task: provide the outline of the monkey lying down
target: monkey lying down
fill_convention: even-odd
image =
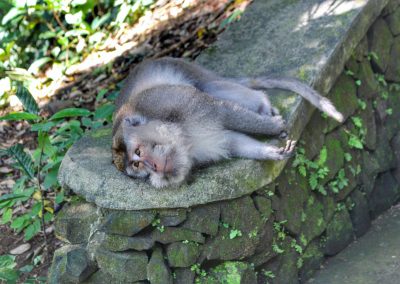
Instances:
[[[277,109],[272,106],[267,96],[258,89],[280,88],[298,93],[319,109],[341,122],[343,117],[328,100],[306,85],[294,79],[260,78],[251,78],[231,79],[223,78],[199,66],[180,59],[165,58],[143,62],[134,68],[126,80],[124,87],[116,101],[113,129],[113,161],[117,168],[129,176],[136,178],[149,178],[151,184],[157,188],[180,185],[185,179],[194,165],[203,164],[233,157],[238,157],[261,160],[279,160],[286,159],[292,155],[296,141],[287,140],[285,146],[281,148],[261,142],[246,135],[251,134],[280,135],[285,129],[285,122]]]

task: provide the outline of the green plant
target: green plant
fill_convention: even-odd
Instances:
[[[325,196],[327,193],[324,187],[320,182],[328,175],[329,169],[325,165],[327,158],[327,151],[326,146],[322,148],[318,157],[316,161],[312,161],[306,158],[304,148],[299,147],[296,152],[295,158],[293,162],[292,166],[298,169],[299,174],[304,177],[308,177],[309,184],[312,190],[316,190]]]
[[[47,118],[40,115],[38,106],[31,94],[22,84],[18,84],[16,95],[23,105],[25,111],[10,113],[0,118],[0,120],[6,120],[10,121],[21,120],[27,121],[31,125],[31,130],[37,138],[37,147],[31,152],[21,144],[16,144],[7,149],[0,149],[0,157],[5,155],[13,157],[16,162],[14,166],[21,171],[21,177],[16,181],[11,193],[0,196],[0,209],[2,213],[2,224],[10,223],[10,227],[19,232],[23,231],[25,240],[29,240],[41,230],[45,231],[45,224],[53,220],[53,202],[60,203],[64,201],[64,194],[59,185],[57,179],[58,171],[63,157],[70,146],[83,135],[85,129],[98,127],[111,120],[112,108],[100,108],[94,112],[79,108],[70,108],[62,110]],[[13,208],[21,204],[30,204],[30,210],[17,216],[13,216]],[[82,122],[75,118],[86,118],[86,125]],[[48,197],[50,192],[55,194],[54,200]]]
[[[366,131],[363,125],[362,119],[359,117],[354,116],[351,119],[354,126],[354,132],[351,132],[347,130],[346,132],[348,135],[348,145],[352,148],[358,149],[362,150],[364,147]]]
[[[344,169],[340,169],[334,180],[331,181],[328,185],[332,192],[337,193],[338,193],[344,188],[348,185],[348,180],[345,175],[345,171]]]
[[[18,269],[16,268],[17,264],[15,260],[16,257],[11,255],[0,255],[0,282],[9,284],[17,282],[19,278],[22,274],[31,272],[33,268],[39,264],[38,259],[40,259],[40,255],[33,259],[33,263],[24,266]],[[25,283],[46,283],[46,277],[35,277],[33,278],[27,278]]]

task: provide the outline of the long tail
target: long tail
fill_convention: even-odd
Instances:
[[[294,92],[298,94],[307,100],[313,105],[333,118],[340,122],[344,121],[343,115],[337,110],[330,100],[322,96],[313,89],[304,83],[298,80],[291,78],[284,78],[262,77],[257,77],[255,78],[240,78],[239,81],[242,84],[248,87],[255,89],[278,89],[289,90]]]

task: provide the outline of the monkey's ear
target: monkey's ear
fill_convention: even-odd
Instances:
[[[130,115],[132,116],[125,117],[123,123],[125,127],[128,126],[132,126],[134,127],[142,125],[147,123],[147,119],[143,116],[139,115]]]
[[[112,151],[112,161],[118,170],[123,171],[125,170],[124,158],[125,154],[123,151],[119,151],[119,150],[113,148]]]

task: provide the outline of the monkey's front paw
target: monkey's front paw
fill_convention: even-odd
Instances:
[[[295,144],[296,146],[296,141],[292,140],[287,140],[286,143],[285,147],[283,147],[279,148],[279,154],[281,155],[282,159],[286,159],[290,157],[294,154]]]
[[[282,116],[278,115],[279,116],[275,116],[271,117],[271,121],[274,127],[274,131],[277,135],[284,131],[286,128],[286,123]]]

